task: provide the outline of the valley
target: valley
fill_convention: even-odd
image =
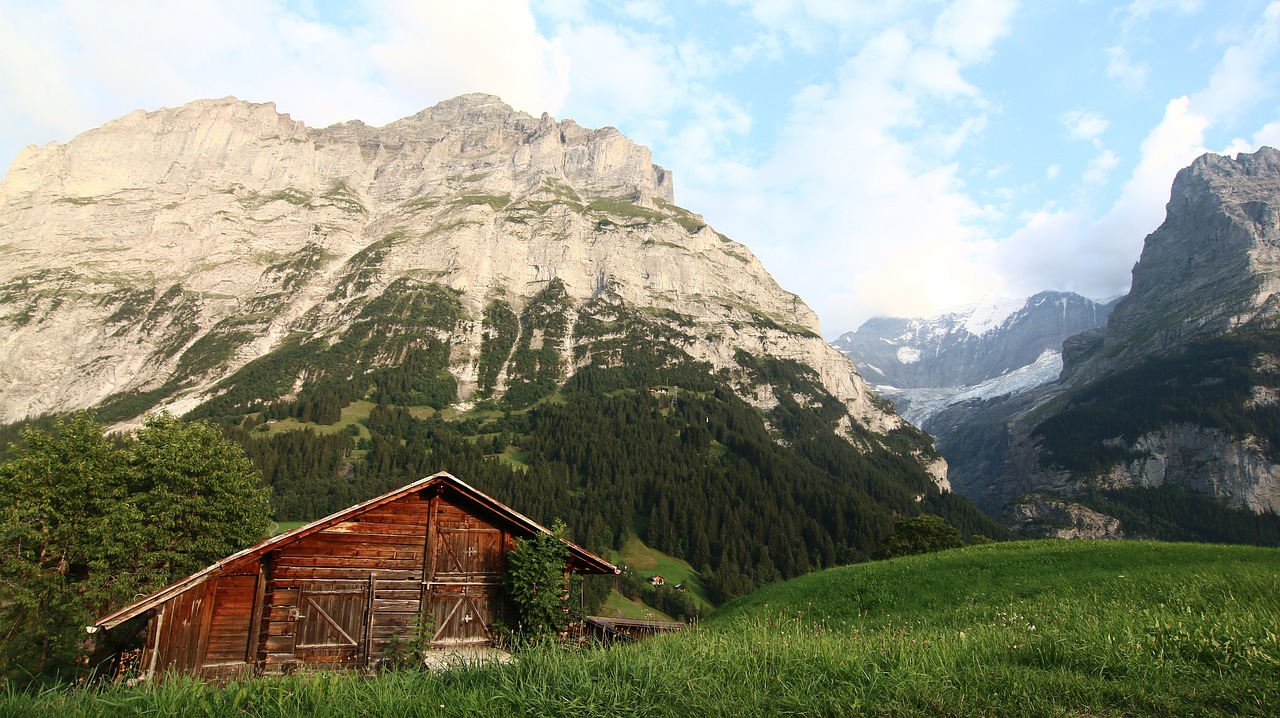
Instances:
[[[1276,663],[1275,635],[1257,628],[1275,614],[1273,576],[1256,575],[1271,551],[1170,545],[1010,542],[1010,538],[1104,538],[1280,545],[1276,304],[1280,152],[1202,157],[1176,177],[1165,225],[1149,236],[1128,296],[1107,302],[1059,291],[925,319],[878,319],[828,345],[810,308],[777,284],[752,252],[675,202],[674,176],[619,131],[518,112],[492,95],[463,95],[379,128],[355,121],[313,129],[265,105],[225,98],[125,116],[68,142],[25,151],[0,185],[0,230],[8,254],[0,269],[0,439],[82,413],[122,432],[163,411],[216,430],[253,461],[277,526],[299,525],[445,470],[544,526],[563,520],[571,540],[628,570],[582,583],[581,609],[641,620],[698,620],[706,629],[584,659],[527,651],[513,670],[647,671],[670,650],[698,660],[668,673],[693,685],[730,679],[704,670],[724,650],[729,673],[773,667],[776,674],[710,701],[676,692],[693,712],[832,710],[806,681],[835,681],[834,699],[889,712],[1033,708],[1152,714],[1184,699],[1211,712],[1254,711],[1274,705],[1273,694],[1243,687]],[[869,563],[900,526],[930,516],[967,546],[936,556]],[[1185,597],[1160,572],[1241,558],[1250,565],[1241,574],[1180,577],[1203,588]],[[1210,674],[1228,669],[1241,673],[1231,698],[1207,687]],[[964,674],[988,692],[1012,684],[1009,696],[977,698],[947,677]],[[1230,580],[1246,585],[1254,615],[1220,587]],[[478,667],[471,681],[509,681],[513,674]],[[1206,623],[1217,605],[1233,614],[1220,632]],[[1163,632],[1186,614],[1198,617],[1187,634]],[[1120,606],[1152,606],[1135,625]],[[1110,578],[1142,577],[1137,594]],[[1035,701],[1055,685],[1066,703]],[[1072,593],[1075,586],[1107,585],[1103,594]],[[79,572],[53,567],[71,589]]]

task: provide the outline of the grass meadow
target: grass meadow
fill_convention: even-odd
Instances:
[[[372,678],[327,674],[247,681],[218,687],[180,679],[143,687],[52,688],[31,693],[11,686],[0,697],[0,715],[99,716],[727,716],[1191,716],[1280,716],[1280,550],[1170,543],[1034,541],[977,546],[935,554],[838,568],[767,587],[725,606],[690,631],[608,649],[543,646],[523,650],[511,664],[463,665],[439,673],[407,671]]]

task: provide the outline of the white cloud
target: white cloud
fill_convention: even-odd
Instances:
[[[1066,130],[1068,137],[1075,139],[1095,140],[1106,131],[1111,123],[1099,111],[1071,110],[1060,115],[1059,120]]]
[[[1118,80],[1129,89],[1139,89],[1144,86],[1150,72],[1150,65],[1144,62],[1135,62],[1131,59],[1127,50],[1121,44],[1106,49],[1107,60],[1106,73],[1107,77]]]
[[[1105,49],[1107,63],[1105,71],[1107,77],[1118,81],[1128,90],[1138,90],[1144,87],[1151,72],[1151,65],[1145,61],[1135,61],[1130,57],[1129,45],[1151,46],[1150,33],[1154,16],[1162,14],[1187,15],[1197,13],[1202,7],[1202,0],[1136,0],[1114,13],[1120,16],[1122,42]],[[1152,51],[1158,53],[1158,48]]]
[[[1061,173],[1061,165],[1056,163],[1046,167],[1045,174],[1046,179],[1053,180]]]
[[[625,15],[655,25],[669,25],[674,21],[660,0],[629,0],[621,5],[621,12]]]
[[[1203,5],[1202,0],[1133,0],[1125,9],[1126,23],[1137,23],[1148,20],[1154,14],[1164,12],[1174,12],[1184,14],[1191,14],[1199,11]]]
[[[982,59],[1006,26],[1003,21],[989,23],[982,42],[943,46],[954,41],[946,31],[927,35],[911,23],[888,27],[866,41],[837,73],[835,83],[810,85],[794,94],[787,128],[762,165],[752,169],[733,164],[732,181],[713,189],[683,190],[718,228],[747,243],[789,290],[803,290],[807,301],[819,311],[829,334],[847,331],[876,313],[910,314],[931,312],[988,294],[999,280],[981,261],[994,245],[973,227],[999,211],[971,200],[951,158],[958,148],[984,129],[988,107],[979,90],[962,76],[966,63]],[[977,31],[976,5],[963,2],[948,22]],[[788,286],[788,278],[804,277],[805,287]]]
[[[557,29],[557,39],[572,60],[568,68],[568,91],[575,107],[582,109],[582,115],[574,118],[589,125],[615,124],[613,118],[649,118],[648,123],[658,122],[669,115],[685,97],[689,80],[675,48],[656,36],[637,33],[606,23],[565,24]],[[648,138],[636,137],[638,141],[649,142]]]
[[[591,0],[530,0],[530,4],[536,8],[540,14],[558,21],[565,22],[577,20],[589,16],[588,7]]]
[[[1280,2],[1272,2],[1265,9],[1249,35],[1242,41],[1227,48],[1213,73],[1208,86],[1192,97],[1192,103],[1197,111],[1214,120],[1233,120],[1239,110],[1265,97],[1274,97],[1276,76],[1267,70],[1280,50]]]
[[[1087,185],[1101,185],[1106,184],[1111,172],[1119,163],[1119,158],[1114,151],[1108,149],[1101,152],[1089,162],[1082,176],[1082,181]]]
[[[899,0],[795,0],[729,0],[731,4],[747,6],[751,15],[769,35],[804,53],[813,53],[828,42],[847,43],[862,39],[905,15],[910,10]]]
[[[1021,229],[1002,242],[992,256],[1002,275],[1023,284],[1023,293],[1050,288],[1071,289],[1092,297],[1104,297],[1128,291],[1130,265],[1139,255],[1145,236],[1161,224],[1174,175],[1206,151],[1205,136],[1214,123],[1231,118],[1244,106],[1258,100],[1246,88],[1266,93],[1269,88],[1259,86],[1259,68],[1267,66],[1276,51],[1276,34],[1280,21],[1280,2],[1273,2],[1266,8],[1251,34],[1225,50],[1206,88],[1191,97],[1184,96],[1168,101],[1161,121],[1149,131],[1139,148],[1139,159],[1108,212],[1095,220],[1080,211],[1046,211],[1032,216]],[[1280,140],[1280,121],[1268,123],[1252,136],[1255,143]],[[1172,9],[1168,3],[1133,3],[1133,12],[1153,12],[1160,9],[1195,10],[1193,2]],[[1104,152],[1090,164],[1090,169],[1114,168],[1119,163]],[[1230,151],[1252,150],[1236,142]]]
[[[1265,125],[1259,130],[1252,135],[1252,147],[1249,149],[1255,149],[1262,146],[1269,146],[1273,148],[1280,148],[1280,121],[1273,121]]]
[[[426,102],[470,92],[487,92],[501,96],[507,103],[536,116],[544,111],[557,113],[568,91],[568,58],[560,44],[540,36],[526,0],[486,0],[482,2],[424,4],[410,0],[370,4],[384,33],[378,42],[367,49],[383,76],[400,89],[409,89]]]
[[[1099,219],[1091,219],[1081,210],[1046,210],[1033,214],[1023,227],[1001,242],[991,258],[994,265],[1009,283],[1019,286],[1018,294],[1027,294],[1048,288],[1074,291],[1097,298],[1128,292],[1130,267],[1140,252],[1144,237],[1161,223],[1172,179],[1179,170],[1205,151],[1202,142],[1209,120],[1188,110],[1189,100],[1185,97],[1169,101],[1163,118],[1140,145],[1140,159],[1111,209]],[[1114,159],[1105,159],[1101,162],[1114,166]]]
[[[515,107],[534,113],[558,108],[566,95],[566,56],[557,43],[540,35],[524,0],[492,0],[470,3],[441,3],[428,8],[410,0],[398,0],[347,6],[358,19],[340,27],[316,21],[314,13],[295,10],[283,0],[190,0],[165,5],[162,12],[148,3],[103,3],[90,0],[54,0],[33,10],[6,3],[4,23],[0,23],[0,104],[7,114],[0,138],[7,145],[67,138],[72,131],[90,128],[131,111],[178,105],[197,98],[232,95],[252,101],[275,101],[280,109],[314,126],[358,118],[380,125],[462,92],[485,91],[498,94]],[[56,130],[55,138],[35,135],[36,127]]]
[[[1017,7],[1017,0],[959,0],[946,7],[939,15],[933,27],[933,40],[936,45],[952,53],[959,62],[968,64],[984,60],[989,56],[994,42],[1009,32],[1012,19]]]

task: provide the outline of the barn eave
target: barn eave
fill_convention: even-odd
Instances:
[[[532,534],[552,534],[549,529],[446,472],[440,472],[276,536],[236,553],[132,603],[104,616],[84,629],[90,633],[114,628],[209,580],[229,573],[285,545],[358,517],[364,513],[418,491],[431,490],[452,490]],[[603,574],[619,574],[619,568],[579,546],[565,541],[570,551],[569,568],[578,573]]]

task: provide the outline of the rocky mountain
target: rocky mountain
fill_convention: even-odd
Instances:
[[[500,392],[516,377],[506,364],[485,365],[486,310],[516,315],[557,280],[570,306],[631,306],[655,323],[697,338],[680,343],[697,360],[735,371],[737,350],[789,359],[814,369],[822,386],[848,404],[852,419],[888,431],[899,419],[877,407],[857,373],[819,339],[816,315],[796,296],[779,288],[749,250],[705,225],[701,217],[674,205],[672,176],[615,129],[588,130],[572,122],[520,114],[492,96],[467,95],[377,129],[356,121],[316,130],[275,111],[274,105],[215,99],[150,113],[139,111],[60,144],[24,150],[0,185],[0,231],[6,260],[0,270],[0,305],[4,322],[0,418],[11,421],[32,414],[106,404],[122,396],[148,394],[139,410],[162,404],[182,412],[228,390],[226,380],[239,368],[302,337],[340,336],[376,297],[420,295],[428,286],[446,287],[460,305],[457,325],[439,328],[451,347],[448,365],[463,403],[492,388]],[[553,350],[566,369],[605,359],[574,342],[576,317],[570,317]],[[763,406],[771,403],[768,392],[746,391]]]
[[[63,143],[25,149],[0,186],[0,421],[91,407],[102,420],[125,426],[157,408],[221,423],[262,469],[279,519],[313,518],[444,468],[547,522],[563,517],[582,544],[605,551],[636,537],[697,567],[712,594],[725,599],[767,581],[869,556],[901,515],[943,514],[967,535],[1002,531],[968,501],[948,492],[946,466],[927,436],[902,420],[820,336],[816,316],[797,296],[781,289],[750,251],[675,204],[672,175],[620,132],[516,112],[493,96],[467,94],[379,128],[353,121],[317,130],[263,105],[227,98],[129,115]]]
[[[1032,535],[1079,535],[1215,539],[1262,531],[1248,516],[1256,515],[1269,532],[1280,501],[1280,336],[1275,293],[1280,277],[1280,151],[1266,148],[1233,158],[1207,154],[1176,175],[1164,223],[1146,238],[1129,294],[1119,301],[1105,326],[1065,341],[1061,382],[1020,396],[953,407],[935,416],[929,426],[952,465],[955,488]]]
[[[1071,292],[1042,292],[1031,297],[969,306],[929,318],[874,318],[831,343],[850,358],[878,393],[892,400],[899,414],[922,428],[933,415],[954,403],[1020,393],[1057,379],[1062,367],[1061,350],[1065,338],[1103,326],[1115,302],[1096,302]]]

